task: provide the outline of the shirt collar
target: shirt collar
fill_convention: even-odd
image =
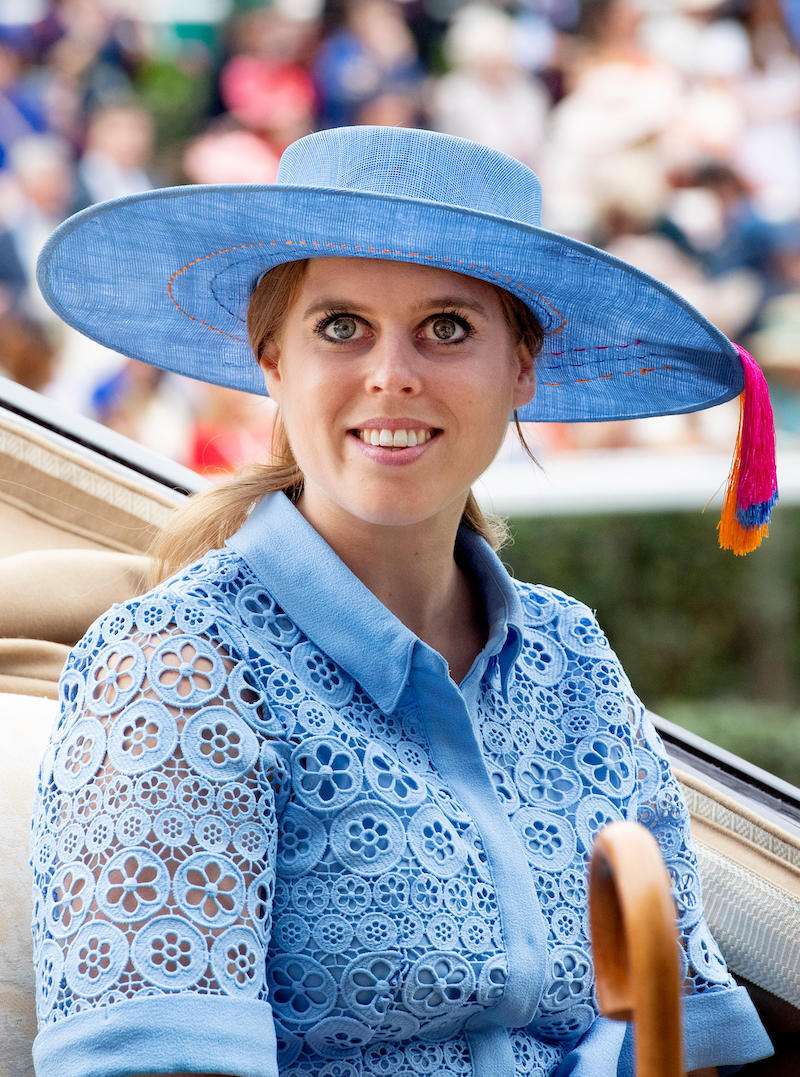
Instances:
[[[415,647],[420,644],[419,638],[400,622],[348,568],[282,492],[266,495],[253,509],[242,527],[226,544],[244,559],[295,624],[326,654],[357,680],[385,713],[393,712],[408,680]],[[481,588],[490,633],[484,654],[497,656],[504,690],[521,646],[523,615],[519,596],[504,567],[484,539],[462,525],[457,538],[457,557]]]

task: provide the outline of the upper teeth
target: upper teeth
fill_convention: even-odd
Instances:
[[[365,442],[374,446],[391,447],[414,447],[431,439],[432,431],[423,429],[415,430],[390,430],[382,428],[380,429],[363,429],[357,431],[358,436]]]

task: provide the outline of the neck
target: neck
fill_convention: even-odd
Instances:
[[[298,509],[357,577],[404,625],[445,657],[455,680],[462,679],[486,639],[482,603],[471,582],[454,559],[455,540],[464,505],[454,505],[453,511],[414,525],[388,526],[368,523],[334,507],[323,512],[304,493],[297,505]]]

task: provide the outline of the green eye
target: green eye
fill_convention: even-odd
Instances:
[[[331,321],[326,328],[327,334],[338,340],[349,340],[354,336],[357,330],[357,324],[354,318],[346,316],[340,316]]]

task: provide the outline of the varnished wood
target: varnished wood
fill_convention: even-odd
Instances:
[[[590,865],[590,916],[598,1003],[602,1013],[611,1018],[634,1022],[636,1077],[683,1077],[681,1017],[681,980],[675,908],[670,891],[669,876],[655,840],[647,830],[637,823],[612,822],[597,835]]]

